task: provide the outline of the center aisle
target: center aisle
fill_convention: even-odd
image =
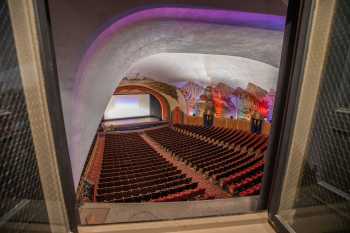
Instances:
[[[188,166],[183,162],[177,160],[169,153],[162,149],[158,143],[152,140],[149,136],[144,133],[140,133],[140,135],[145,141],[147,143],[164,158],[183,172],[187,177],[191,177],[194,182],[198,182],[198,187],[200,188],[204,188],[206,191],[205,195],[205,199],[209,199],[214,198],[216,199],[221,198],[230,198],[231,196],[229,193],[225,192],[219,187],[215,185],[208,180],[203,176],[190,167]]]

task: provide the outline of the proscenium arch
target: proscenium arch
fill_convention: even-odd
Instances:
[[[167,121],[170,119],[170,106],[168,102],[165,97],[156,91],[150,88],[144,86],[136,85],[124,85],[126,86],[121,86],[116,89],[114,93],[115,95],[120,94],[128,93],[129,92],[135,90],[139,91],[145,94],[149,94],[155,97],[159,102],[161,106],[162,116],[162,120]]]
[[[128,68],[138,59],[163,52],[182,52],[220,54],[246,57],[268,63],[275,66],[279,65],[279,52],[282,44],[284,17],[253,13],[219,10],[185,8],[163,7],[138,11],[116,21],[110,25],[101,33],[87,50],[76,74],[70,113],[65,113],[67,133],[75,186],[77,187],[82,170],[92,141],[101,116],[114,90],[124,76]],[[201,43],[201,38],[204,34],[212,37],[212,44]],[[231,43],[219,48],[214,46],[223,42],[229,34],[235,37],[226,39]],[[250,43],[242,44],[247,38],[251,38]]]

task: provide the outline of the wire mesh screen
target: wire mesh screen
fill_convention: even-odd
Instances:
[[[25,100],[18,64],[15,46],[8,7],[5,0],[1,0],[0,3],[0,92],[0,232],[35,232],[35,228],[28,230],[28,224],[38,223],[43,224],[48,223],[47,213],[40,181],[35,153]]]
[[[313,114],[313,122],[308,141],[307,154],[307,158],[304,162],[298,194],[294,204],[295,212],[291,225],[294,230],[299,233],[308,233],[313,232],[313,225],[318,224],[329,223],[322,227],[322,232],[350,232],[350,1],[346,0],[339,0],[337,3],[330,36],[330,41],[322,76],[315,110]]]

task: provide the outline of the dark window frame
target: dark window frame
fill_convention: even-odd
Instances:
[[[62,189],[69,225],[72,232],[78,232],[77,226],[80,222],[79,214],[76,200],[71,163],[69,155],[64,122],[59,85],[56,59],[50,20],[48,2],[47,0],[33,0],[33,4],[35,13],[35,18],[38,34],[40,58],[42,66],[42,70],[44,75],[44,82],[46,93],[51,93],[46,96],[48,105],[48,111],[50,115],[50,121],[55,143],[56,157],[61,185],[62,185]]]
[[[307,19],[309,19],[313,1],[294,0],[289,3],[280,70],[272,128],[269,149],[266,157],[267,163],[265,169],[265,176],[263,180],[263,189],[260,198],[259,205],[259,209],[268,209],[270,221],[282,232],[287,232],[275,216],[279,206],[279,201],[270,201],[273,200],[280,200],[283,180],[288,159],[286,153],[289,147],[292,134],[293,124],[295,118],[301,81],[301,77],[306,37],[309,23]],[[48,0],[34,0],[35,5],[37,25],[39,33],[40,46],[40,50],[45,80],[45,88],[49,94],[47,98],[52,126],[54,135],[56,151],[60,156],[57,157],[58,164],[61,177],[71,177],[71,179],[61,179],[63,192],[71,229],[76,233],[79,222],[79,218],[72,176],[72,171],[68,151],[60,94],[56,62],[52,36],[48,4]]]
[[[280,204],[284,180],[289,159],[289,155],[298,107],[305,62],[309,39],[309,32],[312,20],[313,12],[315,1],[294,0],[289,2],[283,46],[280,70],[276,98],[277,101],[275,107],[272,131],[270,140],[271,142],[267,156],[268,163],[265,169],[266,174],[263,183],[264,186],[260,208],[267,207],[269,221],[274,228],[279,232],[284,233],[294,232],[277,214]]]

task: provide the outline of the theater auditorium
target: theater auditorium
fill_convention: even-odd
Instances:
[[[0,233],[62,232],[67,233],[116,233],[120,232],[181,233],[273,233],[350,233],[350,4],[350,0],[149,0],[105,1],[87,0],[1,0],[0,8]]]
[[[162,53],[145,58],[131,66],[125,78],[121,81],[111,97],[103,115],[87,158],[78,189],[78,200],[83,203],[93,202],[114,203],[172,202],[234,198],[260,195],[264,173],[264,155],[267,149],[274,102],[274,69],[265,64],[258,64],[269,72],[270,76],[261,77],[255,68],[241,72],[249,66],[241,66],[238,72],[243,73],[236,82],[229,78],[215,78],[223,71],[215,68],[223,65],[216,60],[232,65],[243,62],[258,63],[248,59],[198,54],[180,54]],[[213,76],[208,79],[202,74],[192,75],[200,60],[206,60],[205,66],[209,66],[208,71]],[[156,78],[159,71],[162,77],[161,81]],[[170,64],[178,69],[169,70]],[[230,70],[230,65],[224,70]]]

